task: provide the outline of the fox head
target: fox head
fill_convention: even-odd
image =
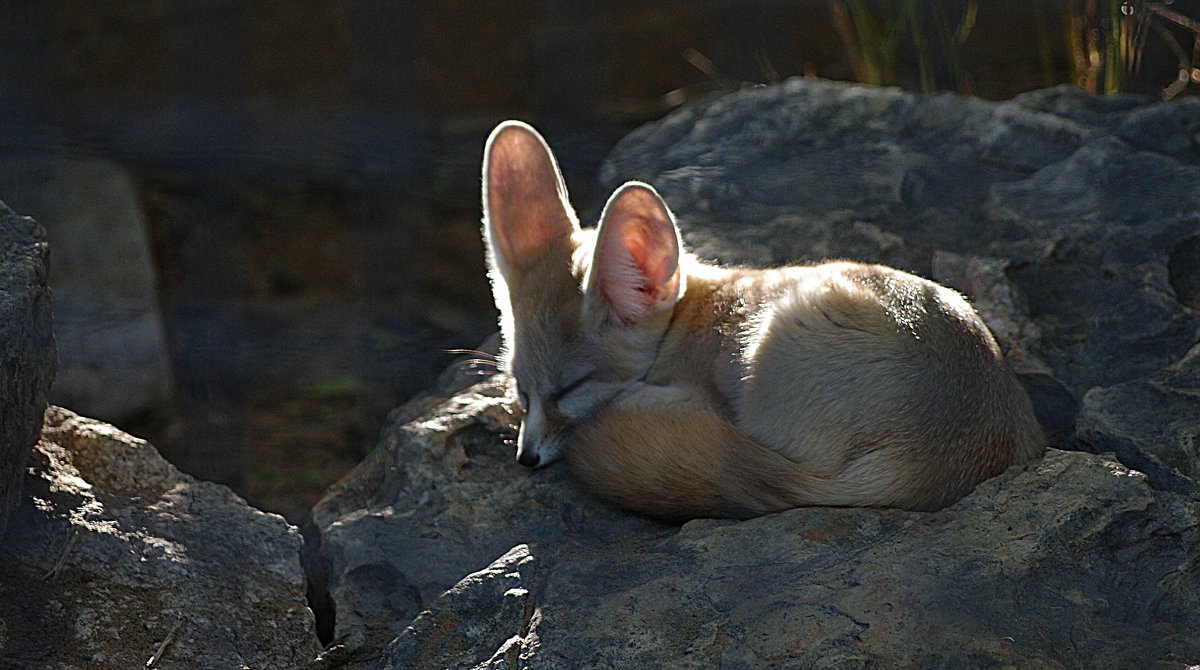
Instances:
[[[571,431],[632,384],[644,379],[651,366],[675,305],[685,291],[680,237],[671,211],[650,185],[628,182],[610,196],[596,230],[581,230],[554,155],[542,137],[527,124],[509,120],[492,131],[484,149],[482,202],[484,237],[503,341],[502,363],[515,380],[518,400],[524,415],[517,442],[517,461],[533,468],[557,461],[570,441]]]

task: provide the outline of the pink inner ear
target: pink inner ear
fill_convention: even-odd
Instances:
[[[678,263],[680,251],[674,223],[669,212],[653,190],[646,186],[634,184],[624,187],[615,194],[606,210],[594,255],[590,290],[594,290],[603,296],[612,316],[625,323],[636,323],[654,312],[671,306],[678,297],[681,283]]]
[[[650,301],[660,302],[674,296],[678,288],[677,263],[677,254],[674,249],[675,243],[673,236],[669,237],[663,235],[661,228],[645,218],[639,217],[630,221],[622,235],[621,240],[633,263],[639,271],[643,279],[639,292],[644,293]]]
[[[510,267],[520,267],[545,247],[549,241],[571,233],[576,223],[564,204],[565,192],[554,158],[540,136],[526,126],[513,124],[499,127],[489,142],[485,156],[486,209],[488,226],[502,262]]]

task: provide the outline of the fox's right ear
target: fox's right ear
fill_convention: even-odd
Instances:
[[[482,201],[486,239],[493,259],[501,273],[507,276],[515,269],[520,269],[541,251],[550,241],[578,230],[577,218],[570,206],[565,185],[553,153],[539,133],[527,124],[517,121],[506,121],[495,128],[487,140],[484,151]]]
[[[648,317],[672,308],[685,291],[686,279],[680,268],[682,245],[674,217],[666,203],[650,185],[638,182],[627,182],[611,196],[602,213],[592,258],[585,281],[584,309],[596,314],[605,313],[610,320],[628,325],[640,323]]]

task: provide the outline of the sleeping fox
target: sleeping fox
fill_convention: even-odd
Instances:
[[[555,158],[542,137],[528,125],[509,120],[492,131],[484,150],[482,199],[485,241],[503,341],[502,364],[514,378],[523,420],[517,440],[517,461],[538,468],[563,457],[572,473],[597,495],[630,510],[673,521],[708,516],[745,518],[799,506],[881,506],[930,511],[948,505],[1011,464],[1033,459],[1045,450],[1045,440],[1028,399],[982,320],[960,294],[940,285],[889,267],[848,262],[768,269],[719,268],[685,254],[672,212],[651,185],[631,181],[609,198],[596,229],[580,229]]]

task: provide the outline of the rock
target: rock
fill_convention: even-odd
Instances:
[[[1200,344],[1190,354],[1177,364],[1145,378],[1109,387],[1095,387],[1084,396],[1075,436],[1082,447],[1096,453],[1113,452],[1124,462],[1147,474],[1155,487],[1200,498]]]
[[[606,189],[630,178],[653,182],[678,214],[686,243],[700,255],[728,263],[773,264],[839,256],[886,262],[950,284],[969,296],[995,333],[1057,446],[1043,460],[1005,472],[946,510],[928,514],[872,509],[799,509],[742,522],[695,520],[677,528],[619,512],[585,495],[556,467],[524,472],[512,464],[512,392],[503,374],[476,381],[461,373],[448,373],[438,389],[394,412],[378,449],[319,502],[306,526],[307,552],[325,638],[342,640],[350,668],[787,667],[1183,667],[1200,657],[1200,517],[1196,359],[1200,317],[1185,299],[1199,200],[1200,166],[1170,133],[1143,137],[1135,119],[1163,118],[1190,129],[1181,109],[1130,98],[1095,99],[1058,88],[1005,103],[797,80],[700,101],[634,133],[615,148],[601,174]]]
[[[529,588],[536,572],[536,560],[527,545],[518,545],[483,570],[469,575],[443,594],[392,642],[386,650],[384,667],[388,670],[403,670],[421,667],[437,668],[472,667],[478,659],[485,659],[499,667],[512,667],[524,644],[523,635],[529,633],[532,608]]]
[[[151,445],[109,426],[52,406],[46,413],[45,426],[25,483],[26,496],[13,519],[0,556],[0,658],[15,667],[117,669],[143,667],[161,649],[161,668],[295,668],[305,666],[319,651],[299,560],[300,535],[280,517],[251,508],[224,486],[195,481],[163,460]]]
[[[412,620],[465,575],[480,570],[513,547],[526,541],[554,542],[585,528],[596,537],[622,538],[635,529],[665,529],[661,525],[596,504],[558,468],[531,471],[514,463],[512,446],[502,442],[497,433],[515,435],[511,409],[515,398],[506,394],[508,379],[496,376],[463,388],[471,376],[448,377],[445,387],[462,392],[442,392],[418,398],[392,413],[378,447],[351,473],[326,493],[306,524],[306,563],[314,591],[328,598],[315,606],[324,637],[336,639],[362,633],[364,649],[377,649],[400,634]]]
[[[170,396],[170,362],[156,291],[156,271],[134,179],[118,166],[100,160],[7,158],[0,160],[0,197],[19,210],[30,214],[45,226],[54,253],[50,281],[55,293],[54,327],[62,364],[50,401],[110,421],[123,421],[160,406]]]
[[[4,535],[10,513],[17,506],[28,456],[38,438],[49,389],[55,377],[57,362],[55,343],[51,327],[51,296],[47,281],[49,253],[44,231],[33,219],[19,216],[0,201],[0,540]]]
[[[1054,451],[1041,463],[985,484],[977,493],[943,512],[926,515],[890,511],[801,509],[744,523],[695,520],[670,537],[640,537],[615,545],[596,541],[583,531],[559,546],[543,546],[534,551],[540,569],[513,582],[533,604],[531,616],[504,629],[517,640],[460,660],[456,667],[493,667],[489,660],[502,653],[521,661],[508,667],[681,667],[1127,667],[1194,660],[1200,646],[1190,632],[1200,620],[1189,599],[1200,594],[1194,574],[1197,505],[1180,497],[1152,491],[1142,477],[1109,460],[1079,453]],[[498,596],[486,607],[464,613],[433,634],[420,630],[420,618],[401,637],[420,636],[426,644],[492,625],[508,602]],[[1136,572],[1124,557],[1143,551],[1153,554]],[[414,662],[399,667],[432,669],[440,664]],[[453,590],[472,587],[466,580]]]
[[[619,513],[581,493],[557,468],[521,473],[490,431],[506,430],[504,379],[494,378],[465,389],[446,387],[397,412],[380,449],[387,463],[367,461],[318,507],[313,518],[321,543],[314,558],[324,560],[340,638],[365,630],[352,668],[453,668],[690,667],[1127,667],[1160,661],[1169,667],[1200,655],[1200,641],[1190,634],[1200,622],[1200,509],[1195,498],[1155,489],[1146,477],[1105,456],[1053,449],[1045,459],[987,482],[951,508],[932,514],[862,509],[801,509],[744,522],[697,520],[678,528]],[[379,661],[371,660],[389,633],[395,636]],[[456,569],[468,575],[454,583]]]
[[[1170,284],[1179,302],[1195,310],[1200,310],[1200,235],[1195,235],[1182,240],[1172,251],[1168,260],[1169,278]]]

